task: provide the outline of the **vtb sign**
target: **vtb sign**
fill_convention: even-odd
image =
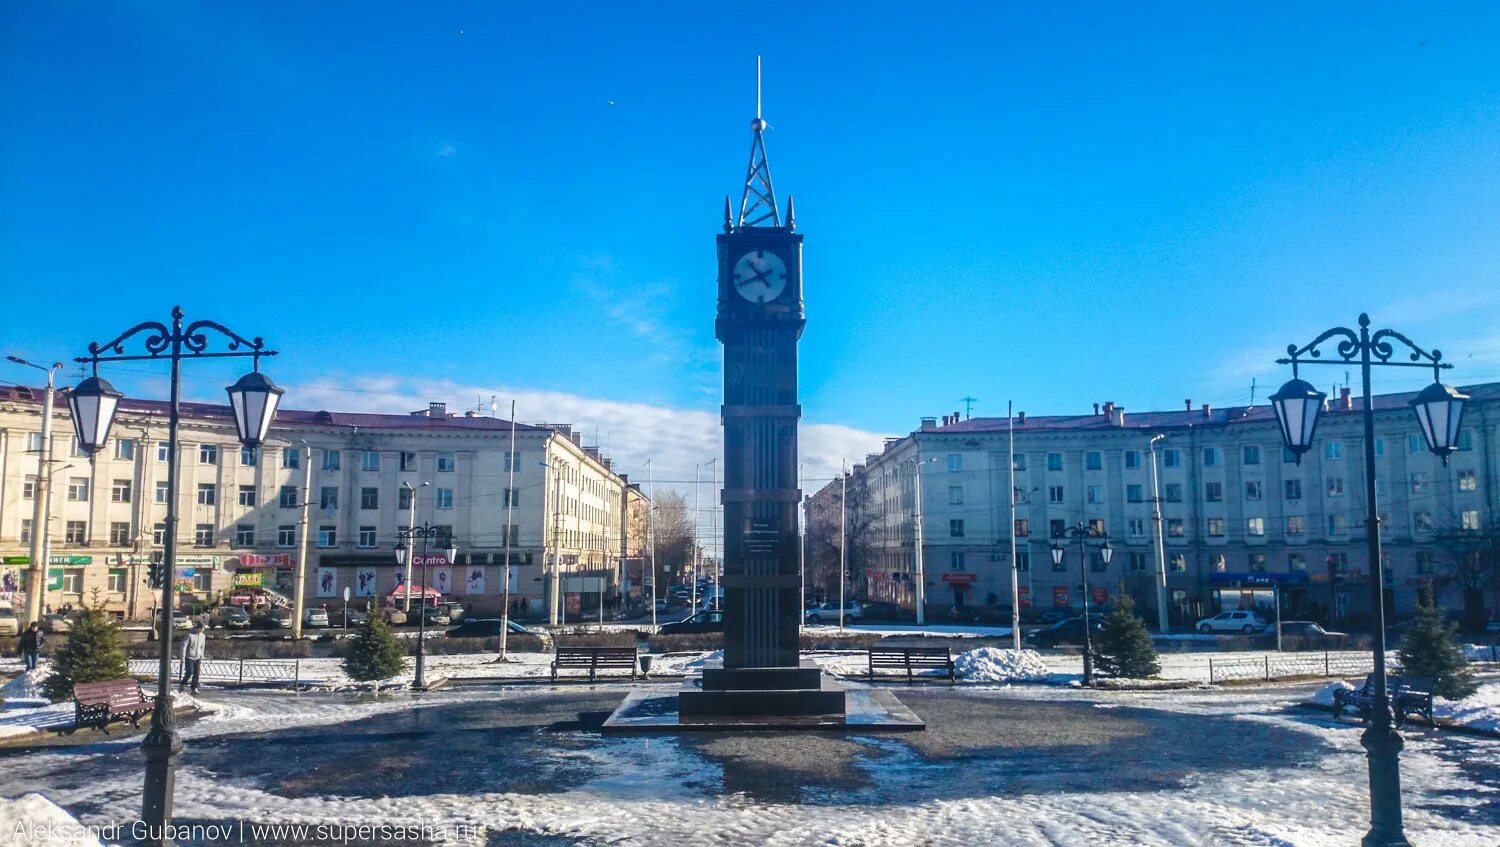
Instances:
[[[417,567],[434,567],[445,566],[449,564],[446,554],[441,552],[434,553],[417,553],[412,556],[412,564]]]

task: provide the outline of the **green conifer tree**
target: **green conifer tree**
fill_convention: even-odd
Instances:
[[[98,682],[126,678],[128,674],[127,658],[122,645],[122,638],[117,624],[99,608],[86,608],[73,622],[67,642],[53,657],[51,674],[42,683],[44,694],[55,701],[72,698],[74,683]]]
[[[367,621],[352,641],[342,663],[345,671],[351,678],[360,681],[377,681],[389,678],[401,672],[405,666],[405,651],[379,614],[371,614]]]
[[[1433,677],[1435,694],[1455,701],[1476,692],[1477,685],[1459,647],[1454,640],[1456,625],[1448,621],[1432,602],[1419,603],[1416,617],[1407,623],[1398,649],[1402,674],[1411,677]]]
[[[1116,607],[1103,618],[1102,627],[1094,637],[1093,648],[1096,669],[1103,675],[1130,678],[1144,678],[1155,676],[1160,669],[1153,643],[1143,621],[1135,614],[1133,603],[1128,596],[1122,596]]]

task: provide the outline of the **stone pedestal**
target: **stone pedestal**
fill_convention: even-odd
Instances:
[[[700,688],[681,691],[679,695],[679,713],[684,716],[740,716],[758,718],[769,716],[843,716],[846,710],[846,690],[824,674],[811,660],[802,660],[797,667],[727,668],[720,666],[705,666]]]

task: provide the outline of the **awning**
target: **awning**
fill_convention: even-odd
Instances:
[[[412,584],[409,589],[409,596],[416,598],[427,597],[441,600],[442,593],[430,587]],[[387,599],[399,600],[408,596],[408,586],[399,586],[390,592]]]

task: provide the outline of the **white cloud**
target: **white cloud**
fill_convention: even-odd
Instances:
[[[445,143],[440,148],[436,154],[440,157],[451,157],[459,153],[454,145]]]

